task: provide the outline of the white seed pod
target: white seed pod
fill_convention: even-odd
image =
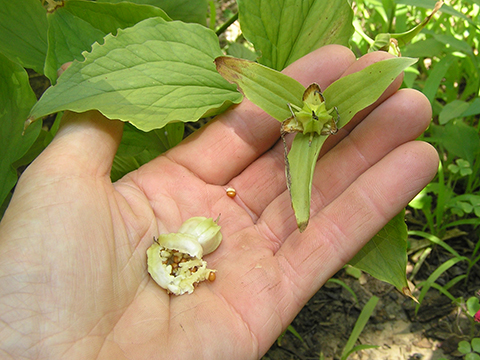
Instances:
[[[157,284],[171,293],[176,295],[180,295],[193,292],[195,284],[205,280],[209,279],[214,271],[206,268],[207,264],[202,258],[203,254],[203,248],[193,235],[177,233],[160,235],[158,240],[147,250],[147,259],[148,271]]]
[[[180,228],[179,233],[191,235],[195,237],[201,245],[203,249],[203,254],[205,255],[209,254],[217,249],[220,244],[222,240],[222,235],[220,231],[221,227],[211,218],[201,217],[192,217],[184,222]]]

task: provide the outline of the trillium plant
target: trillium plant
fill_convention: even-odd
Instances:
[[[357,112],[374,103],[398,75],[415,63],[416,59],[396,57],[373,64],[359,72],[343,77],[324,89],[313,83],[306,88],[280,71],[306,54],[327,44],[348,45],[353,32],[353,12],[347,0],[238,0],[238,18],[247,47],[236,42],[220,49],[218,35],[224,27],[206,26],[206,0],[193,0],[183,3],[180,10],[177,1],[169,0],[105,0],[91,1],[81,0],[49,1],[46,8],[37,0],[22,0],[23,11],[19,11],[16,2],[5,2],[1,16],[0,36],[8,41],[0,42],[0,71],[5,83],[0,83],[3,93],[12,94],[11,101],[0,103],[3,112],[0,116],[12,119],[13,126],[2,138],[7,156],[0,165],[0,170],[6,181],[0,197],[2,203],[17,180],[12,165],[23,157],[34,158],[32,154],[25,155],[30,147],[35,151],[55,134],[60,116],[44,135],[40,119],[67,110],[78,112],[97,110],[107,117],[125,122],[123,138],[113,164],[112,180],[116,180],[181,141],[184,123],[218,115],[246,97],[278,121],[279,137],[295,134],[290,150],[285,147],[286,180],[299,230],[304,231],[309,222],[311,189],[314,171],[320,151],[326,139],[347,124]],[[203,262],[202,256],[213,250],[200,242],[202,234],[192,233],[197,226],[190,224],[176,234],[160,234],[149,251],[149,270],[158,283],[173,293],[190,292],[195,284],[215,275]],[[403,214],[399,214],[364,247],[350,263],[407,293],[406,268],[406,230]],[[51,85],[37,103],[24,68],[29,68],[49,78]],[[57,69],[67,61],[72,65],[57,79]],[[388,35],[387,51],[393,37],[401,46],[401,38]],[[233,198],[235,189],[226,193]]]
[[[282,134],[296,132],[290,152],[286,156],[286,169],[287,185],[291,195],[292,204],[300,231],[305,230],[309,222],[311,190],[315,166],[321,149],[327,137],[334,134],[351,120],[356,113],[375,102],[386,89],[403,70],[416,62],[416,59],[397,57],[381,61],[371,65],[361,71],[344,77],[333,83],[322,92],[318,84],[313,83],[306,89],[295,80],[279,72],[251,61],[223,56],[215,60],[219,73],[227,80],[236,84],[246,97],[280,122],[278,131]]]

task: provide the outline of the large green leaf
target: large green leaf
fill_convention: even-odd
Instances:
[[[366,272],[378,279],[389,283],[393,285],[400,291],[409,295],[408,285],[406,277],[407,255],[407,227],[404,220],[404,211],[403,211],[395,217],[376,235],[356,254],[349,264]]]
[[[109,118],[127,121],[143,131],[161,128],[169,122],[182,121],[195,121],[204,116],[211,116],[223,111],[232,104],[241,101],[241,95],[216,72],[213,60],[221,54],[216,35],[210,30],[200,25],[183,23],[175,21],[167,22],[161,18],[150,18],[124,30],[119,30],[116,36],[106,35],[104,45],[94,44],[91,53],[84,53],[85,61],[73,63],[64,73],[55,86],[48,89],[31,111],[30,121],[46,115],[65,110],[80,112],[96,109]]]
[[[2,1],[0,8],[0,53],[2,53],[10,59],[19,63],[24,67],[33,69],[39,73],[43,73],[43,69],[47,48],[47,26],[46,11],[42,6],[40,0],[22,0],[20,1]]]
[[[181,21],[206,25],[206,17],[208,5],[208,0],[129,0],[129,2],[141,4],[146,4],[158,7],[164,10],[172,19]],[[118,3],[125,0],[99,0],[105,2]]]
[[[109,33],[116,34],[118,29],[130,27],[143,20],[152,17],[161,17],[167,20],[171,20],[162,9],[151,6],[126,3],[111,4],[80,0],[71,0],[48,15],[49,28],[48,33],[48,50],[45,67],[45,74],[51,81],[53,85],[56,81],[57,71],[63,63],[75,60],[83,60],[82,52],[91,50],[91,46],[95,42],[103,43],[103,37]]]
[[[24,119],[35,102],[36,98],[29,84],[28,76],[24,69],[19,65],[11,61],[4,56],[0,54],[0,92],[2,95],[0,98],[0,141],[1,145],[0,162],[0,204],[2,203],[17,181],[17,173],[12,164],[26,153],[37,137],[40,131],[40,123],[36,124],[22,136]]]
[[[255,45],[256,50],[261,53],[260,63],[277,70],[281,70],[301,57],[322,46],[329,44],[339,44],[348,45],[348,41],[354,30],[352,24],[353,12],[346,0],[260,0],[238,0],[239,14],[239,19],[243,33],[247,39]]]

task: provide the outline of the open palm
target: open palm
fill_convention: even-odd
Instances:
[[[265,353],[276,338],[324,282],[337,271],[432,178],[437,166],[437,153],[427,144],[413,141],[427,126],[431,114],[428,102],[421,94],[411,90],[396,91],[401,80],[397,80],[375,105],[360,114],[344,129],[329,139],[329,150],[319,159],[314,178],[310,224],[304,233],[298,233],[285,182],[283,146],[279,140],[280,124],[247,101],[229,111],[167,153],[113,184],[109,178],[112,161],[122,133],[122,122],[108,120],[95,111],[82,114],[66,113],[56,138],[23,174],[0,227],[0,350],[1,359],[255,359]],[[152,280],[146,271],[146,250],[158,234],[177,231],[183,221],[194,216],[218,217],[224,239],[217,251],[205,257],[210,268],[217,269],[217,280],[212,283],[201,283],[192,295],[170,296]],[[324,88],[344,74],[356,71],[389,55],[376,52],[357,61],[348,49],[338,46],[327,46],[299,60],[285,71],[304,85],[316,82]],[[230,186],[236,189],[237,197],[229,198],[224,190]]]

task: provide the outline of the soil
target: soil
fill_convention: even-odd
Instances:
[[[375,345],[379,347],[356,352],[350,356],[349,360],[416,360],[463,359],[462,354],[457,351],[458,342],[462,340],[470,341],[474,337],[480,337],[480,324],[474,323],[465,314],[461,306],[457,306],[446,296],[433,289],[428,291],[421,304],[419,311],[415,314],[416,303],[399,292],[392,286],[363,273],[359,279],[351,277],[343,269],[334,277],[344,282],[353,289],[360,304],[355,303],[353,297],[343,286],[328,282],[306,305],[291,324],[303,340],[298,339],[293,333],[287,331],[283,338],[272,346],[262,360],[340,359],[344,347],[359,315],[366,302],[374,295],[380,299],[374,311],[356,344]],[[434,248],[412,282],[417,284],[424,280],[444,262],[453,257],[441,248]],[[449,290],[455,298],[467,299],[475,294],[480,288],[480,270],[478,264],[472,270],[467,283],[462,281]],[[449,244],[462,254],[471,255],[472,250],[470,238],[478,240],[478,235],[470,228],[470,233],[449,240]],[[438,285],[444,285],[457,276],[467,272],[466,262],[458,262],[437,280]],[[415,290],[414,294],[418,298],[419,292]],[[408,268],[412,269],[414,264],[410,263]],[[412,243],[418,240],[410,239]]]

